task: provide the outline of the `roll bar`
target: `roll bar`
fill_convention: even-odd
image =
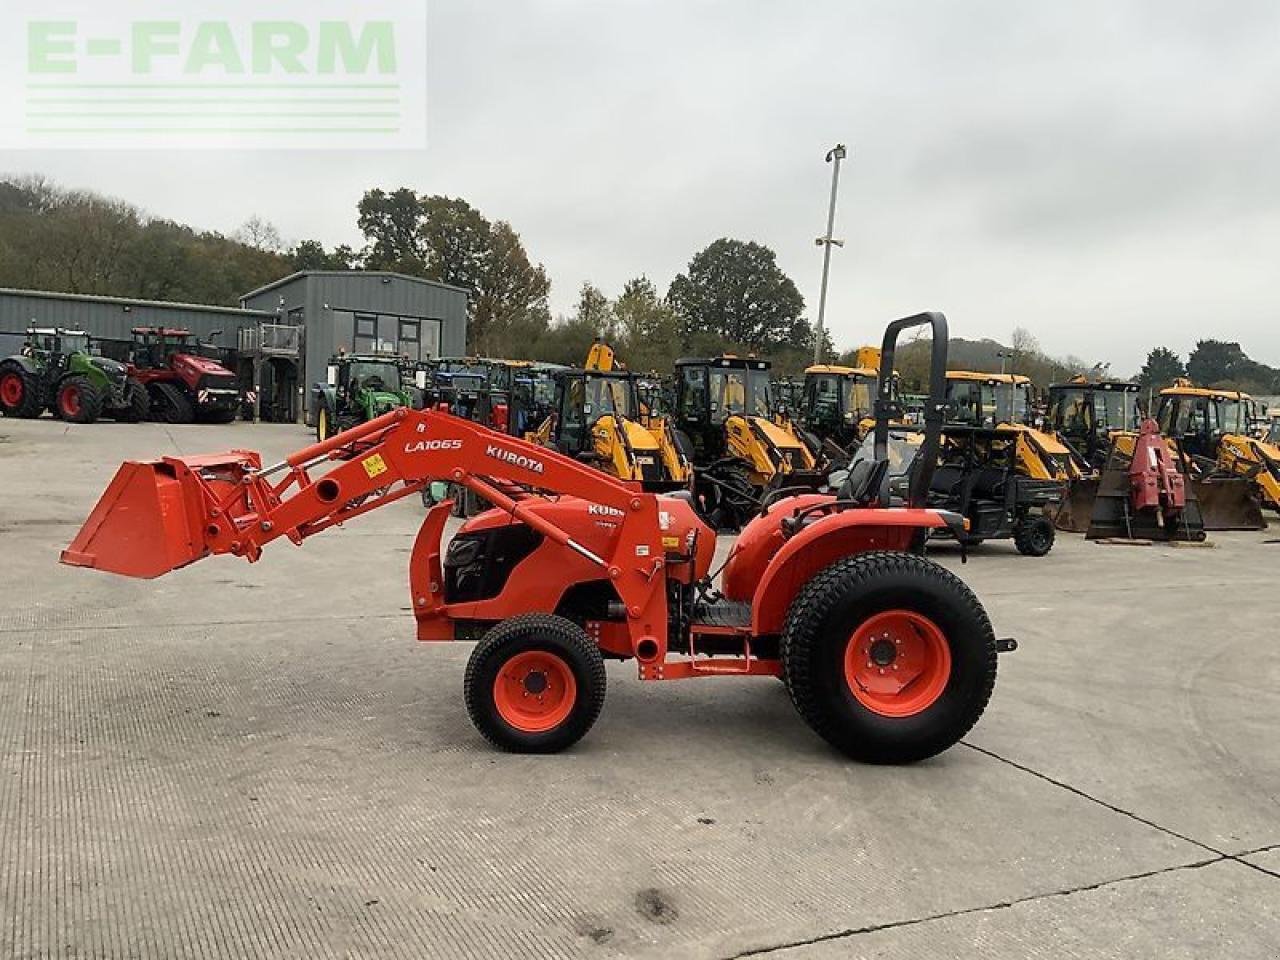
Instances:
[[[901,406],[893,400],[893,376],[897,343],[902,331],[930,324],[933,336],[930,361],[929,394],[924,411],[924,437],[911,474],[907,506],[920,507],[925,506],[939,454],[946,399],[946,377],[948,350],[948,327],[944,313],[929,311],[894,321],[886,329],[881,350],[881,359],[875,407],[874,456],[877,461],[888,460],[889,420],[901,415]],[[881,506],[889,506],[889,489],[886,483],[880,491]]]

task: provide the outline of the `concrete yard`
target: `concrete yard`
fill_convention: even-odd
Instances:
[[[776,680],[724,679],[641,685],[629,664],[611,664],[605,713],[585,741],[563,756],[510,756],[493,751],[470,726],[460,695],[469,645],[416,644],[404,569],[422,509],[414,497],[307,542],[272,544],[258,565],[221,557],[149,582],[58,566],[57,559],[122,459],[248,446],[272,459],[309,441],[301,427],[67,426],[49,419],[0,423],[0,957],[549,957],[992,958],[1260,958],[1280,957],[1280,531],[1213,535],[1214,549],[1103,547],[1066,534],[1046,560],[1021,558],[1008,543],[983,546],[962,569],[954,551],[935,553],[979,592],[1001,636],[1017,636],[1022,649],[1003,658],[991,708],[963,745],[909,769],[860,766],[838,757],[803,725]]]

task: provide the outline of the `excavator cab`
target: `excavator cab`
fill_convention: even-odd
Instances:
[[[1095,470],[1102,470],[1114,436],[1118,433],[1136,433],[1144,417],[1143,405],[1139,395],[1141,388],[1137,383],[1106,380],[1092,380],[1079,375],[1064,383],[1054,384],[1049,387],[1047,426],[1075,450],[1077,454]]]
[[[582,369],[562,369],[555,373],[556,390],[553,411],[529,438],[594,466],[622,480],[639,483],[644,490],[666,491],[688,487],[691,471],[665,420],[642,403],[639,376],[625,369],[608,345],[598,340],[592,345]]]
[[[1256,529],[1266,525],[1258,506],[1280,512],[1280,447],[1252,435],[1258,408],[1252,396],[1238,391],[1198,387],[1182,378],[1160,393],[1156,415],[1162,434],[1176,440],[1193,463],[1193,478],[1202,501],[1209,500],[1204,509],[1209,529]],[[1244,488],[1247,492],[1234,492],[1233,487]]]
[[[817,487],[824,478],[814,454],[789,424],[780,425],[773,420],[768,360],[725,355],[707,359],[681,359],[676,362],[676,425],[695,467],[695,490],[707,514],[717,518],[717,526],[736,527],[757,510],[767,491],[784,487]]]

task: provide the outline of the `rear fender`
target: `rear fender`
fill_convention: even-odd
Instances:
[[[31,357],[19,354],[17,354],[4,358],[5,364],[14,364],[18,366],[27,373],[37,375],[40,373],[40,368]]]
[[[847,509],[821,517],[787,540],[769,562],[755,590],[752,601],[752,628],[755,636],[781,634],[788,608],[800,588],[821,570],[845,556],[876,550],[907,551],[919,530],[944,528],[949,524],[940,511],[926,509],[886,508]]]

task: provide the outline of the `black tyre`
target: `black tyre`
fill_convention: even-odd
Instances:
[[[79,424],[91,424],[97,420],[101,412],[104,397],[86,376],[71,375],[58,382],[53,399],[54,412],[61,419],[67,422]]]
[[[1013,538],[1018,552],[1026,556],[1043,557],[1051,551],[1056,537],[1055,527],[1051,519],[1042,515],[1026,516],[1015,526]]]
[[[130,379],[125,385],[125,406],[113,412],[114,419],[119,422],[136,423],[145,421],[149,418],[150,399],[146,389],[140,382]]]
[[[188,424],[194,422],[195,412],[190,399],[184,390],[174,384],[161,382],[152,385],[152,407],[154,418],[162,422],[173,424]]]
[[[704,472],[698,484],[699,491],[702,495],[703,512],[711,526],[718,530],[737,530],[756,513],[759,503],[756,488],[752,485],[750,472],[745,465],[735,462],[719,463]]]
[[[316,436],[317,442],[322,442],[332,436],[334,432],[334,425],[332,421],[331,415],[326,405],[321,403],[317,409],[316,430]]]
[[[44,408],[42,385],[39,377],[29,372],[16,362],[7,362],[0,365],[0,411],[6,416],[28,419],[39,418]]]
[[[832,745],[856,760],[874,763],[910,763],[933,756],[953,745],[975,725],[990,699],[996,676],[996,642],[988,617],[973,592],[953,574],[923,557],[899,552],[874,552],[843,558],[821,571],[800,589],[790,608],[781,643],[784,676],[794,705],[807,724]]]
[[[515,753],[554,753],[573,745],[591,728],[601,711],[606,691],[606,674],[601,651],[581,627],[562,617],[545,614],[527,614],[504,620],[489,630],[477,645],[467,664],[463,694],[470,717],[478,731],[495,746]]]

